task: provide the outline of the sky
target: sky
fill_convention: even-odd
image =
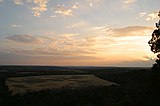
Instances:
[[[156,57],[156,54],[152,53],[148,44],[148,42],[151,38],[151,34],[155,28],[155,23],[158,22],[159,18],[157,15],[160,8],[159,9],[160,0],[0,0],[0,65],[36,65],[59,66],[111,66],[134,67],[148,67],[152,66]]]

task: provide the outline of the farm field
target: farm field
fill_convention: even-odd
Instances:
[[[12,92],[12,95],[21,94],[28,92],[41,91],[41,90],[50,89],[58,89],[65,88],[74,89],[79,88],[101,86],[106,86],[115,85],[117,84],[106,80],[101,79],[93,75],[46,75],[44,76],[36,76],[18,77],[10,77],[6,80],[6,84],[11,92]]]
[[[160,102],[159,98],[160,80],[160,74],[158,71],[157,73],[153,72],[147,67],[69,67],[47,66],[0,66],[0,106],[159,106]]]

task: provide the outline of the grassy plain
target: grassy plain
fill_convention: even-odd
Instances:
[[[116,85],[115,83],[105,80],[99,78],[93,75],[46,75],[44,76],[36,76],[18,77],[10,77],[6,80],[6,84],[11,92],[12,92],[12,95],[18,94],[22,94],[27,92],[42,91],[40,90],[51,89],[58,89],[67,88],[72,89],[88,87],[105,86]]]
[[[160,72],[153,72],[150,68],[146,67],[68,67],[46,66],[0,66],[0,106],[160,106]],[[115,86],[109,86],[116,84],[120,84]]]

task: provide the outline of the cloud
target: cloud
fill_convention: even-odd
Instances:
[[[72,58],[76,56],[83,56],[81,57],[86,56],[88,55],[82,55],[85,54],[91,53],[84,50],[78,51],[74,50],[66,51],[68,50],[63,51],[65,50],[59,50],[55,48],[50,48],[36,47],[38,48],[34,48],[24,49],[12,48],[7,50],[8,52],[13,53],[24,55],[33,56],[48,56],[46,57],[53,56],[58,56],[60,58],[65,58],[69,57]]]
[[[75,9],[79,9],[79,5],[78,7],[79,3],[77,2],[74,3],[76,4],[72,4],[74,5],[70,8]]]
[[[40,16],[42,12],[49,10],[47,8],[47,4],[48,0],[35,0],[33,1],[35,5],[35,6],[30,9],[33,11],[34,16]]]
[[[126,4],[132,4],[136,2],[136,0],[124,0],[122,1]]]
[[[43,12],[48,10],[47,7],[48,0],[13,0],[13,3],[16,5],[23,6],[27,7],[27,9],[31,10],[34,16],[41,16],[41,15]]]
[[[21,0],[13,0],[14,4],[19,5],[24,5],[24,2]]]
[[[158,18],[158,13],[156,12],[152,12],[154,13],[149,13],[146,19],[146,21],[148,21],[153,20]]]
[[[81,10],[86,9],[89,7],[93,7],[96,3],[97,5],[99,1],[102,1],[100,0],[82,0],[84,1],[75,2],[71,2],[64,4],[58,4],[57,8],[55,9],[53,9],[55,14],[58,14],[64,16],[72,16],[76,14],[74,14],[76,11],[77,10],[83,9]]]
[[[145,12],[141,12],[143,13],[139,13],[139,16],[140,18],[145,16],[147,13]]]
[[[0,3],[3,3],[5,1],[1,0],[0,1]]]
[[[73,9],[77,9],[80,8],[76,5],[73,5],[72,7]]]
[[[43,56],[47,57],[47,60],[50,56],[54,58],[53,59],[58,57],[65,60],[66,58],[71,60],[73,59],[77,61],[81,58],[92,59],[99,59],[99,62],[95,63],[96,64],[104,64],[104,62],[112,63],[132,60],[143,59],[144,61],[144,54],[146,54],[146,50],[150,51],[149,50],[147,42],[149,38],[149,36],[144,36],[145,32],[145,30],[150,30],[151,27],[145,26],[129,26],[121,28],[112,28],[103,26],[99,26],[94,28],[93,29],[98,32],[102,31],[107,33],[97,33],[90,36],[84,36],[80,34],[76,33],[69,33],[57,34],[54,32],[51,37],[49,34],[51,33],[45,33],[48,34],[44,36],[22,35],[15,35],[7,37],[8,40],[16,42],[18,43],[14,43],[10,42],[6,46],[6,51],[10,53],[14,53],[22,55],[37,56]],[[27,44],[36,44],[36,46],[30,45]],[[19,44],[23,42],[23,45]]]
[[[92,2],[88,4],[91,6],[89,7],[93,7],[94,6]]]
[[[11,27],[23,27],[21,25],[17,24],[12,24]]]
[[[6,39],[11,41],[23,43],[41,43],[42,41],[42,40],[36,37],[29,35],[12,35],[14,36],[10,36],[6,37]]]
[[[64,6],[66,5],[58,5],[57,11],[56,9],[55,12],[57,14],[59,14],[63,16],[72,16],[73,14],[73,10],[68,8],[68,9]]]
[[[99,27],[95,27],[92,29],[97,30],[102,30],[100,31],[105,32],[109,30],[110,30],[110,28],[106,26],[101,26]]]
[[[143,36],[148,35],[153,31],[153,27],[145,26],[129,26],[121,28],[116,28],[102,27],[103,28],[99,27],[101,31],[106,32],[107,35],[109,36],[118,37],[133,36]]]
[[[158,11],[154,11],[156,12],[147,13],[145,12],[139,13],[137,19],[139,18],[143,18],[147,21],[149,21],[153,20],[158,19]]]
[[[96,4],[97,4],[99,0],[86,0],[82,1],[78,1],[80,2],[75,1],[64,3],[67,5],[61,4],[56,4],[58,5],[57,8],[52,9],[54,8],[50,9],[53,10],[55,14],[58,14],[64,16],[71,16],[75,14],[73,13],[77,10],[82,9],[86,9],[86,7],[89,8],[87,7],[92,7]],[[32,11],[30,12],[33,13],[34,16],[39,17],[43,14],[41,13],[43,13],[48,10],[51,10],[49,9],[48,8],[48,4],[49,0],[12,0],[15,5],[23,6]],[[52,18],[56,16],[57,17],[56,15],[53,15],[51,16]],[[0,1],[1,2],[3,2],[3,0]]]
[[[128,8],[136,2],[136,0],[122,0],[122,5],[123,3],[122,8],[124,8],[124,9]]]
[[[66,26],[66,28],[82,28],[83,26],[83,28],[87,26],[88,26],[90,25],[86,22],[84,21],[80,21],[82,22],[75,23],[71,25]]]
[[[60,36],[67,37],[72,37],[80,35],[77,33],[73,34],[63,34]]]
[[[54,15],[49,16],[52,18],[56,18],[58,16]]]
[[[15,35],[6,37],[6,39],[10,41],[9,43],[8,41],[8,47],[7,45],[6,51],[11,53],[11,52],[24,55],[29,55],[34,56],[32,55],[39,56],[53,56],[68,57],[72,58],[73,56],[75,59],[76,55],[78,57],[89,56],[89,54],[95,54],[96,52],[88,47],[92,47],[95,44],[94,41],[89,41],[89,39],[78,39],[73,36],[76,36],[80,34],[69,34],[65,33],[67,34],[62,34],[57,36],[51,37],[53,36],[40,36],[36,37],[32,35]],[[28,45],[29,44],[36,44],[36,46]],[[19,44],[18,43],[23,43],[23,45]],[[13,43],[14,42],[15,42],[17,43]],[[86,49],[87,48],[89,49]]]
[[[89,6],[92,7],[95,5],[93,4],[98,4],[104,0],[86,0],[86,4],[90,3],[89,4]]]
[[[3,64],[6,65],[60,65],[64,66],[69,65],[71,66],[76,65],[74,66],[79,65],[87,65],[88,61],[92,61],[92,63],[95,59],[92,58],[94,57],[88,56],[60,56],[56,55],[56,56],[47,55],[47,56],[27,55],[19,54],[15,51],[16,53],[9,51],[11,52],[0,52],[0,64],[3,65]]]

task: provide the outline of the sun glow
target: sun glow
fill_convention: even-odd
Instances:
[[[112,66],[110,65],[121,66],[131,66],[141,62],[140,66],[144,66],[155,58],[148,45],[148,42],[151,37],[151,34],[154,28],[152,27],[154,22],[158,19],[157,15],[156,6],[152,4],[152,8],[147,8],[148,2],[145,1],[146,7],[145,11],[141,11],[141,2],[137,0],[122,0],[118,1],[98,0],[84,0],[78,1],[72,0],[70,1],[60,0],[2,0],[0,2],[1,23],[0,28],[0,64],[20,64],[43,65],[85,65],[85,66],[89,65]],[[9,18],[12,17],[12,20]]]

